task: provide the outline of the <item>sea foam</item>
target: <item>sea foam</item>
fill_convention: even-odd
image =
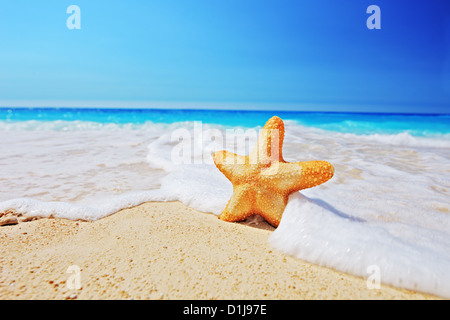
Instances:
[[[450,194],[450,142],[448,136],[434,137],[415,137],[407,133],[366,135],[333,132],[302,126],[286,120],[286,133],[283,151],[285,161],[326,160],[335,166],[335,176],[325,184],[291,195],[280,225],[269,237],[269,243],[278,250],[304,260],[367,278],[376,269],[381,282],[404,288],[450,297],[450,210],[448,201]],[[42,123],[26,121],[18,123],[1,123],[0,136],[3,142],[0,163],[2,177],[0,188],[0,210],[13,209],[23,214],[46,217],[50,216],[71,219],[96,220],[126,208],[148,201],[180,201],[193,208],[219,215],[232,193],[232,185],[215,167],[211,159],[212,152],[225,148],[243,154],[249,150],[238,150],[236,137],[245,138],[249,147],[255,143],[255,135],[245,136],[245,130],[230,136],[225,127],[205,124],[199,130],[194,123],[126,125],[55,121]],[[219,132],[224,139],[216,139]]]

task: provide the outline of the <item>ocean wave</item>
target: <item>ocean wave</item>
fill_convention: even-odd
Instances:
[[[450,148],[450,134],[435,134],[425,137],[420,137],[414,136],[407,132],[401,132],[403,133],[391,134],[376,134],[366,135],[368,134],[359,135],[348,133],[343,134],[341,133],[336,133],[337,136],[341,136],[348,139],[352,140],[356,140],[362,142],[374,142],[394,146],[426,147],[437,148]]]
[[[411,134],[408,130],[403,132],[389,134],[377,133],[370,134],[364,133],[345,133],[338,131],[331,131],[317,127],[312,127],[299,124],[295,121],[289,120],[285,122],[292,131],[289,135],[294,136],[301,137],[306,134],[315,133],[319,135],[345,139],[362,143],[378,143],[393,146],[427,147],[436,148],[450,148],[450,134],[436,133],[431,133],[419,136]],[[130,130],[153,130],[158,127],[161,130],[175,130],[179,128],[191,128],[195,125],[196,121],[186,121],[176,122],[169,124],[147,121],[143,123],[104,123],[92,121],[82,121],[78,120],[70,121],[63,120],[47,121],[30,120],[26,121],[8,122],[10,121],[0,121],[0,131],[54,131],[58,132],[67,131],[95,131],[100,130],[107,131]],[[214,127],[225,131],[225,127],[221,125],[213,125],[206,123],[201,123],[205,128]]]

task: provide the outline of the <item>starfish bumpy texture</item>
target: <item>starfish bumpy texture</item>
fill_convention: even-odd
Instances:
[[[233,193],[224,210],[219,217],[222,220],[231,222],[242,221],[253,215],[258,214],[275,227],[279,225],[282,215],[287,204],[289,195],[300,190],[317,186],[329,180],[334,175],[334,168],[328,161],[285,162],[282,156],[282,148],[284,137],[284,123],[279,117],[275,116],[268,120],[261,132],[256,145],[248,156],[239,155],[223,150],[214,153],[213,157],[215,165],[233,184]]]

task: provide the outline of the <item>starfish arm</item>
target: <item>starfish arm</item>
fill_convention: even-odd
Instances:
[[[285,163],[280,163],[280,167],[278,171],[275,175],[275,179],[280,179],[280,185],[283,190],[287,190],[291,193],[297,191],[313,187],[321,184],[331,179],[334,173],[334,168],[328,161],[303,161],[305,162]]]
[[[282,161],[282,150],[284,135],[285,130],[283,121],[278,117],[275,116],[270,119],[266,123],[261,131],[256,145],[251,152],[249,156],[251,165],[258,163],[263,165],[269,165],[273,161]]]
[[[235,186],[233,189],[233,193],[231,197],[224,210],[219,217],[220,220],[231,222],[242,221],[252,215],[252,200],[251,191],[243,186]]]
[[[246,157],[244,156],[238,155],[228,151],[222,150],[223,151],[218,151],[213,154],[213,159],[216,166],[232,183],[234,180],[245,175],[245,171],[246,167],[244,164],[246,163]]]

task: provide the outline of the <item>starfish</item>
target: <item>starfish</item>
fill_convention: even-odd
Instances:
[[[219,219],[230,222],[242,221],[255,214],[262,216],[266,221],[275,227],[279,225],[283,213],[288,201],[289,195],[300,190],[317,186],[329,180],[334,175],[334,168],[328,161],[321,161],[285,162],[282,156],[282,148],[284,137],[284,123],[279,117],[275,116],[269,119],[261,131],[256,145],[247,157],[224,150],[215,152],[213,158],[215,165],[233,185],[233,193],[223,212],[219,215]]]

